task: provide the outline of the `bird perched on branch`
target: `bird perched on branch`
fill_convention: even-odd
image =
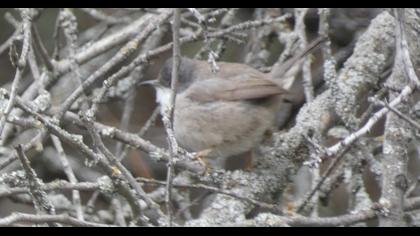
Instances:
[[[212,167],[222,167],[226,158],[250,152],[261,142],[266,132],[273,128],[277,116],[282,114],[282,104],[290,93],[289,88],[293,79],[283,79],[289,76],[295,77],[296,72],[288,73],[296,69],[295,65],[299,65],[307,55],[314,51],[326,38],[320,37],[308,45],[308,47],[281,65],[276,65],[270,73],[263,73],[245,64],[221,62],[218,63],[219,70],[215,73],[206,61],[195,60],[183,57],[180,60],[173,123],[174,134],[179,145],[188,151],[197,153],[197,157],[205,158],[213,162]],[[146,81],[141,84],[152,85],[156,91],[156,98],[162,109],[166,109],[170,103],[171,85],[172,59],[168,59],[164,64],[156,80]]]

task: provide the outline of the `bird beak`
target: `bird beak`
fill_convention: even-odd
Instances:
[[[145,81],[140,83],[139,86],[150,85],[154,87],[157,87],[155,86],[159,85],[159,82],[156,78],[155,80],[151,80]]]

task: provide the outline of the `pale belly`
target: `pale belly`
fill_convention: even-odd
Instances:
[[[192,152],[197,152],[208,149],[214,150],[209,156],[214,158],[219,157],[227,157],[243,153],[250,150],[257,145],[262,139],[265,132],[269,129],[273,127],[275,116],[272,108],[245,103],[231,102],[193,103],[189,102],[187,107],[179,104],[185,104],[182,100],[187,98],[178,97],[176,103],[174,117],[174,130],[176,138],[180,146]]]

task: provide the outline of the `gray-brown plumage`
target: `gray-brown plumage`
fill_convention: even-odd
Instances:
[[[282,102],[288,91],[276,77],[281,77],[295,64],[319,45],[324,39],[319,39],[310,44],[308,48],[284,64],[276,68],[270,73],[263,73],[244,64],[222,62],[218,63],[219,68],[218,72],[213,72],[207,62],[185,58],[181,58],[179,69],[179,75],[177,93],[175,104],[173,128],[178,144],[189,151],[194,152],[206,151],[206,158],[223,160],[228,157],[247,152],[254,148],[262,139],[267,130],[273,129],[276,116],[280,111]],[[149,84],[153,84],[157,92],[157,100],[164,110],[169,103],[172,66],[172,60],[168,60],[163,66],[157,80],[145,82]]]

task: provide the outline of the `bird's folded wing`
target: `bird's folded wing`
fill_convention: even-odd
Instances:
[[[238,76],[227,79],[214,78],[196,82],[185,91],[190,99],[200,102],[207,102],[221,100],[227,101],[246,100],[265,98],[274,95],[284,94],[288,92],[273,82],[267,79],[257,78],[241,75],[243,76]]]

